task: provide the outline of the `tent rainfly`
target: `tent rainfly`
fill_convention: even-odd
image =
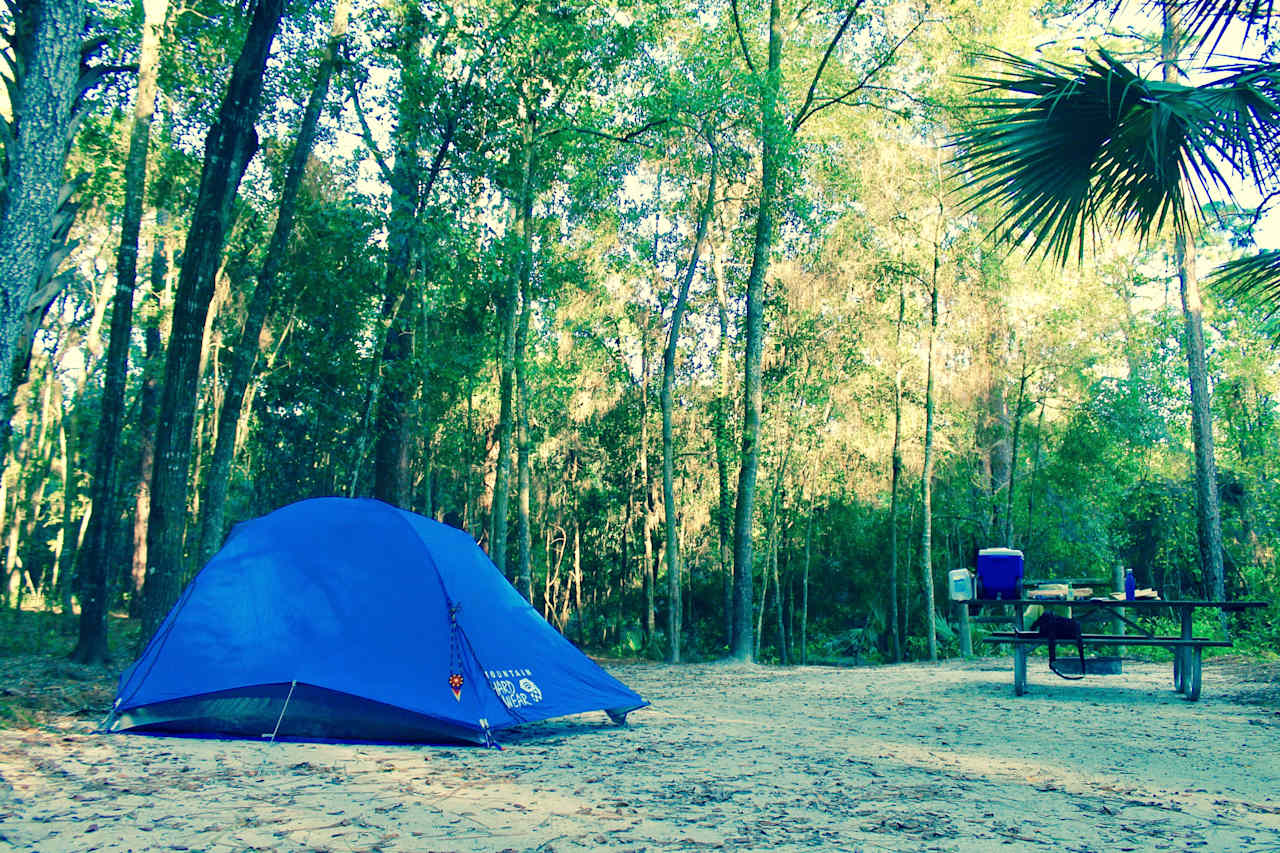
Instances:
[[[601,709],[617,722],[648,703],[576,649],[517,593],[467,533],[374,499],[319,498],[301,501],[235,527],[224,546],[185,589],[137,661],[120,676],[109,731],[391,741],[492,743],[492,733],[523,723]]]

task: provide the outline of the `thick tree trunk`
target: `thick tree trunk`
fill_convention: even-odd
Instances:
[[[679,513],[675,501],[674,480],[673,399],[672,395],[681,322],[686,309],[689,290],[700,259],[715,200],[718,163],[713,149],[706,197],[699,216],[693,248],[672,310],[671,325],[663,355],[663,373],[660,400],[662,418],[663,480],[668,588],[668,662],[680,663],[682,621],[681,604],[681,562],[678,531]]]
[[[203,171],[179,278],[158,417],[151,514],[148,535],[148,565],[144,596],[142,638],[150,637],[176,599],[185,570],[183,537],[186,521],[191,444],[203,327],[210,303],[226,231],[239,182],[258,145],[254,124],[259,113],[265,64],[283,12],[283,0],[259,0],[243,48],[236,63],[216,121],[207,137]]]
[[[107,660],[108,567],[113,561],[118,523],[117,505],[120,434],[123,424],[129,347],[133,328],[133,306],[150,130],[156,99],[160,34],[167,12],[168,0],[146,0],[138,66],[138,80],[128,154],[124,174],[124,197],[120,244],[117,256],[116,285],[90,502],[96,509],[88,528],[87,546],[81,560],[81,608],[79,640],[71,658],[83,663],[95,663]]]
[[[396,312],[381,354],[383,369],[383,390],[378,401],[375,435],[374,498],[404,509],[410,508],[411,488],[410,449],[412,437],[411,409],[414,383],[405,376],[414,347],[416,310],[402,310]]]
[[[12,41],[3,52],[5,77],[9,78],[9,115],[3,118],[8,138],[4,146],[2,191],[0,195],[0,410],[4,416],[0,428],[0,457],[7,449],[13,389],[13,365],[29,302],[46,265],[61,193],[79,77],[86,8],[83,0],[34,1],[18,0],[11,11]]]
[[[248,308],[238,344],[232,352],[224,397],[219,414],[213,454],[207,474],[202,513],[199,562],[203,564],[215,554],[223,538],[225,504],[243,403],[260,347],[262,331],[273,299],[277,277],[285,258],[296,214],[298,197],[306,165],[313,147],[319,118],[347,31],[351,0],[339,0],[335,8],[326,55],[320,64],[305,109],[278,203],[277,221]]]
[[[744,411],[734,530],[734,633],[730,656],[737,660],[750,661],[753,647],[752,636],[753,558],[752,523],[758,465],[762,407],[761,366],[764,326],[763,322],[765,281],[773,239],[780,164],[785,133],[779,110],[783,32],[779,0],[771,0],[770,9],[767,73],[761,89],[761,182],[752,259],[746,290],[744,391]]]
[[[381,353],[370,384],[366,422],[375,424],[361,433],[357,465],[357,475],[369,431],[375,436],[374,497],[407,509],[411,499],[410,449],[412,438],[411,405],[420,381],[409,361],[419,306],[410,294],[415,266],[422,250],[417,244],[416,219],[451,148],[454,123],[447,119],[442,138],[429,168],[425,170],[420,150],[426,117],[418,100],[423,85],[425,33],[428,28],[422,9],[410,3],[399,26],[397,48],[401,74],[401,89],[394,140],[394,164],[389,172],[391,192],[383,305],[383,315],[387,320]],[[352,494],[358,486],[358,478],[352,477]]]

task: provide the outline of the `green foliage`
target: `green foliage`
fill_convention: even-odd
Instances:
[[[898,602],[908,658],[926,656],[923,580],[919,566],[925,339],[931,288],[939,289],[932,545],[935,587],[980,547],[1006,543],[1024,549],[1033,576],[1108,576],[1120,564],[1168,597],[1206,594],[1197,559],[1181,312],[1166,258],[1116,237],[1084,243],[1127,225],[1149,237],[1236,170],[1266,171],[1277,81],[1273,66],[1228,67],[1198,87],[1151,82],[1103,52],[1077,65],[1017,60],[999,51],[1051,37],[1020,4],[951,4],[922,19],[908,8],[874,2],[861,10],[812,91],[809,83],[847,9],[791,6],[779,98],[795,132],[783,149],[777,234],[764,287],[763,422],[755,519],[755,605],[763,608],[761,660],[797,659],[803,625],[809,661],[859,665],[892,661],[889,542],[897,537]],[[233,473],[227,515],[234,522],[311,495],[370,493],[375,429],[369,416],[374,386],[398,389],[410,428],[411,508],[462,525],[488,545],[497,447],[501,297],[521,258],[515,231],[523,145],[531,145],[530,331],[528,349],[533,604],[576,643],[616,657],[664,658],[668,609],[658,399],[661,354],[714,155],[720,179],[705,254],[694,272],[674,375],[673,447],[686,660],[725,655],[726,542],[720,539],[718,445],[731,451],[725,478],[730,505],[737,489],[745,292],[760,188],[759,136],[764,4],[741,4],[742,41],[724,5],[543,1],[527,4],[358,4],[349,52],[306,173],[298,220],[264,335]],[[28,386],[19,397],[3,495],[5,598],[57,608],[74,593],[74,552],[93,447],[83,438],[101,403],[99,356],[109,294],[126,138],[127,83],[101,92],[79,134],[69,168],[87,173],[72,278],[42,326]],[[1280,601],[1280,364],[1253,294],[1267,295],[1274,248],[1235,263],[1207,310],[1229,596]],[[166,327],[170,297],[144,280],[153,247],[164,238],[170,280],[183,261],[180,239],[200,178],[204,135],[247,21],[241,7],[194,2],[170,19],[148,178],[137,315]],[[295,120],[327,33],[328,5],[294,4],[268,71],[271,106],[258,123],[262,144],[241,188],[205,363],[194,480],[202,478],[226,364],[271,227]],[[131,525],[147,426],[127,418],[114,603],[130,600]],[[390,233],[410,243],[400,327],[413,338],[402,360],[382,362]],[[1206,212],[1234,231],[1204,235],[1201,256],[1216,262],[1249,245],[1248,211],[1222,204]],[[957,131],[975,200],[994,204],[966,213],[947,190],[942,137]],[[1231,618],[1233,635],[1250,654],[1276,648],[1280,622],[1275,609]],[[1066,270],[1008,255],[993,230],[1060,260],[1084,252],[1085,264]],[[421,166],[403,192],[411,222],[393,220],[387,174],[410,160]],[[141,329],[133,339],[128,405],[141,412],[146,344]],[[139,22],[122,6],[111,55],[128,59]],[[895,425],[900,428],[899,516],[890,530],[889,486]],[[955,70],[986,80],[969,125]],[[999,58],[992,74],[964,52],[973,42]],[[942,618],[940,653],[958,655],[958,638]],[[651,576],[655,631],[647,629]]]

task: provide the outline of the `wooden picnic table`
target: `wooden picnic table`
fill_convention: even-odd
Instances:
[[[1013,606],[1015,631],[994,633],[983,639],[987,642],[1014,645],[1014,695],[1026,693],[1026,662],[1029,649],[1047,642],[1039,634],[1025,631],[1024,617],[1027,606],[1068,607],[1082,616],[1104,612],[1135,630],[1137,634],[1084,634],[1081,639],[1086,646],[1143,646],[1169,648],[1174,652],[1173,682],[1175,689],[1192,702],[1199,698],[1201,687],[1202,652],[1205,647],[1231,647],[1231,641],[1194,637],[1193,616],[1196,609],[1215,609],[1231,612],[1267,606],[1263,601],[1216,601],[1202,600],[1122,599],[1096,597],[1079,599],[1044,599],[1038,598],[984,599],[968,602],[979,607],[996,606]],[[1145,626],[1133,620],[1124,611],[1136,611],[1135,616],[1156,614],[1162,612],[1177,613],[1180,625],[1180,636],[1156,636]]]

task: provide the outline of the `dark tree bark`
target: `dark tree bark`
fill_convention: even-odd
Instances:
[[[0,54],[3,74],[12,80],[8,87],[11,114],[4,119],[6,139],[0,183],[0,417],[0,457],[7,451],[13,389],[13,366],[28,307],[47,264],[58,206],[64,188],[63,175],[78,96],[86,6],[83,0],[17,0],[12,9],[12,40]]]
[[[716,151],[712,148],[707,193],[698,220],[693,248],[672,310],[671,325],[663,355],[663,372],[660,399],[662,422],[663,480],[668,588],[668,662],[679,663],[681,656],[681,561],[678,531],[678,511],[674,493],[673,403],[672,394],[681,322],[687,305],[688,295],[702,252],[709,221],[714,207],[718,166]]]
[[[763,340],[764,286],[774,234],[775,207],[777,202],[780,163],[785,133],[779,110],[781,90],[781,56],[784,37],[779,0],[771,0],[769,18],[768,63],[760,94],[762,121],[760,137],[761,147],[761,185],[752,258],[746,289],[744,391],[744,411],[734,530],[734,628],[730,655],[736,660],[747,661],[752,658],[753,562],[752,523],[758,466],[762,403],[761,364]]]
[[[403,105],[397,130],[397,142],[391,196],[391,221],[389,227],[383,306],[387,327],[374,379],[370,384],[370,407],[375,416],[372,429],[375,435],[373,497],[407,509],[410,490],[409,478],[407,405],[409,398],[408,358],[412,350],[413,325],[404,306],[411,284],[413,260],[412,220],[418,206],[417,183],[420,167],[416,133]]]
[[[265,65],[284,9],[283,0],[258,0],[244,45],[235,65],[217,119],[208,134],[199,191],[186,244],[177,288],[158,416],[151,513],[148,534],[148,565],[142,616],[142,637],[149,639],[177,597],[185,570],[183,543],[186,520],[192,433],[204,326],[213,292],[226,232],[239,182],[258,145],[254,124],[259,113]]]
[[[377,408],[373,497],[398,507],[409,509],[411,497],[411,477],[410,452],[413,425],[410,411],[413,399],[413,383],[407,376],[414,347],[416,311],[399,310],[395,315],[381,354],[384,375],[383,388]]]
[[[133,306],[150,131],[155,102],[160,36],[168,6],[167,0],[148,0],[144,5],[144,21],[138,63],[138,79],[125,173],[120,247],[117,254],[116,283],[90,501],[96,509],[91,518],[81,561],[79,641],[71,656],[82,664],[107,661],[108,567],[112,562],[119,525],[117,508],[120,437],[124,417],[128,356],[133,325]]]
[[[285,258],[296,214],[299,192],[307,163],[314,144],[319,117],[327,97],[332,75],[339,62],[340,51],[346,36],[351,0],[339,0],[335,8],[326,54],[319,66],[304,112],[279,199],[277,220],[249,305],[239,341],[232,353],[212,457],[206,477],[205,492],[201,507],[202,515],[199,562],[205,563],[219,549],[223,537],[225,504],[235,449],[235,441],[246,392],[259,351],[262,332],[274,295],[277,276]]]

